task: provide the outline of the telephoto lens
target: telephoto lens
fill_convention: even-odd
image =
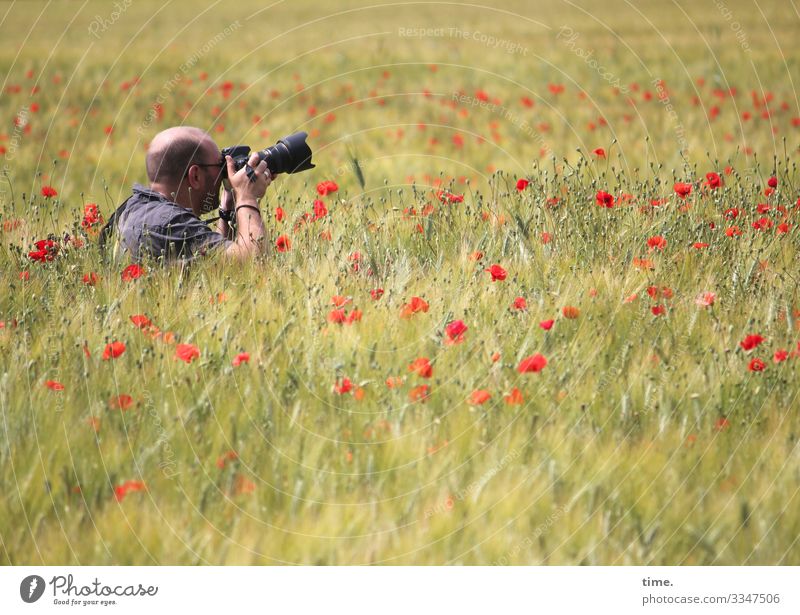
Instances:
[[[311,162],[312,152],[306,141],[307,133],[301,131],[282,138],[274,145],[257,152],[260,159],[266,161],[268,169],[273,176],[280,173],[287,173],[291,174],[312,169],[315,165]],[[250,155],[250,147],[245,145],[235,145],[222,150],[223,156],[232,156],[237,171],[246,165]],[[227,177],[227,170],[223,167],[224,177]],[[249,168],[248,175],[253,171]]]
[[[268,168],[273,175],[280,173],[295,173],[315,168],[311,161],[312,151],[306,142],[307,132],[298,132],[281,139],[274,145],[259,152],[260,159],[266,159]]]

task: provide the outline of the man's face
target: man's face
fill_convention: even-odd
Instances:
[[[201,150],[202,153],[197,163],[201,170],[202,186],[199,191],[201,196],[201,213],[208,213],[217,209],[220,204],[220,190],[222,183],[222,165],[223,161],[221,153],[217,145],[209,139],[203,143]]]

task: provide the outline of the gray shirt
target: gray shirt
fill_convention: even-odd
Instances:
[[[114,223],[121,247],[129,253],[131,259],[135,262],[141,261],[143,257],[161,259],[165,261],[188,260],[201,256],[218,247],[226,247],[232,243],[217,232],[213,231],[190,210],[171,201],[162,195],[139,184],[134,184],[132,196],[116,210]]]

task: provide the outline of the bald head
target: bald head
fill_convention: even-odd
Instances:
[[[173,185],[180,183],[191,164],[215,162],[214,156],[219,157],[219,150],[211,137],[204,131],[198,128],[185,126],[180,126],[167,129],[157,134],[150,143],[146,159],[146,168],[148,179],[152,184]]]

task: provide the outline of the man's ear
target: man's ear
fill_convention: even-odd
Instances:
[[[188,170],[187,177],[189,186],[194,190],[197,190],[201,188],[200,169],[197,165],[191,165]]]

